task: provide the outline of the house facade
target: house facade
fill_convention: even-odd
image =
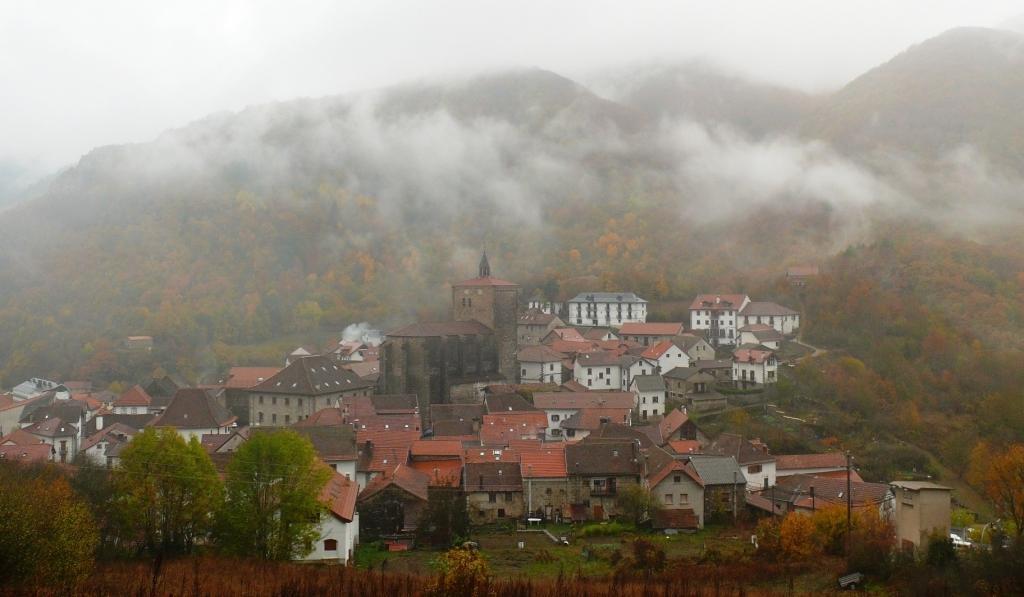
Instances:
[[[896,481],[890,484],[894,497],[892,508],[892,514],[897,540],[901,546],[919,548],[925,546],[933,534],[948,538],[951,512],[951,488],[928,482]]]
[[[759,301],[747,303],[740,311],[737,319],[738,327],[760,324],[769,325],[783,335],[791,335],[797,332],[800,326],[800,314],[796,311],[775,303]]]
[[[626,323],[641,323],[646,322],[647,312],[647,301],[630,292],[591,292],[579,294],[567,303],[567,317],[570,325],[607,327],[619,327]]]
[[[337,407],[345,397],[358,396],[368,396],[374,393],[374,383],[362,379],[351,371],[344,368],[332,359],[324,356],[315,355],[295,358],[283,369],[248,390],[248,419],[251,426],[287,426],[303,420],[324,408]]]
[[[510,461],[500,462],[473,462],[465,464],[465,478],[464,483],[470,520],[473,524],[485,524],[507,519],[518,519],[523,517],[525,510],[522,479],[519,462]]]
[[[603,520],[618,515],[617,502],[620,490],[628,485],[640,484],[643,477],[643,460],[638,443],[630,440],[587,439],[567,446],[565,454],[571,504],[571,519],[576,520]]]
[[[527,346],[540,344],[543,338],[554,329],[564,327],[565,323],[556,315],[531,308],[519,316],[517,331],[518,344],[520,348]]]
[[[712,346],[735,345],[737,341],[737,331],[739,327],[739,313],[750,301],[749,296],[742,294],[701,294],[695,298],[690,307],[690,329],[703,331],[707,339]]]
[[[665,382],[660,375],[642,375],[633,378],[629,389],[636,397],[635,411],[641,421],[646,420],[650,417],[658,417],[664,414],[667,395]]]
[[[562,363],[563,355],[543,345],[521,347],[516,357],[519,363],[519,383],[553,383],[560,384],[564,381],[562,374]]]
[[[302,559],[308,561],[329,561],[345,564],[352,561],[355,548],[359,540],[359,515],[355,508],[358,492],[355,482],[339,474],[335,473],[328,482],[321,493],[320,499],[326,506],[326,511],[319,524],[317,540],[313,544],[313,550]]]
[[[634,342],[643,346],[651,346],[670,339],[683,333],[685,329],[684,323],[657,322],[653,323],[632,323],[628,322],[622,324],[619,330],[619,336],[623,341]]]
[[[778,381],[778,360],[773,351],[758,345],[745,345],[733,351],[732,381],[737,385],[744,388],[751,386],[773,384]]]

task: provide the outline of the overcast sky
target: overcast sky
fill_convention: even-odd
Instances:
[[[40,170],[70,164],[97,145],[149,140],[162,131],[220,110],[237,110],[251,104],[374,88],[409,79],[516,66],[541,67],[575,78],[599,68],[643,61],[703,57],[755,78],[816,91],[835,88],[914,43],[959,25],[997,26],[1023,11],[1020,0],[967,1],[915,0],[704,1],[686,0],[600,2],[596,1],[372,0],[357,2],[235,0],[117,1],[0,0],[0,159]]]

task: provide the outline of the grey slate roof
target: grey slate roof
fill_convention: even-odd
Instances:
[[[730,456],[704,455],[686,455],[706,485],[723,485],[742,484],[746,483],[743,473],[734,457]]]
[[[632,378],[636,386],[638,391],[643,392],[666,391],[666,386],[664,380],[660,375],[639,375]]]
[[[588,302],[611,303],[621,302],[624,303],[647,303],[647,301],[639,297],[634,292],[588,292],[586,293],[581,293],[569,301],[570,303],[575,302]]]

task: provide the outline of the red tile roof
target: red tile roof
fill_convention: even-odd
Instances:
[[[701,445],[699,441],[695,440],[672,440],[668,442],[668,446],[677,454],[683,454],[698,453],[701,449]]]
[[[320,499],[331,513],[345,522],[352,522],[354,517],[356,500],[359,492],[356,483],[335,472],[321,492]]]
[[[272,377],[282,370],[280,367],[233,367],[230,368],[224,381],[224,387],[230,389],[247,389],[252,388]]]
[[[673,342],[669,340],[663,340],[654,345],[653,345],[648,348],[641,354],[644,358],[653,359],[658,359],[668,350],[674,346]]]
[[[510,449],[505,449],[481,446],[481,447],[466,448],[464,454],[465,463],[492,462],[503,461],[520,462],[521,455],[518,450]]]
[[[523,347],[517,354],[517,360],[520,362],[542,363],[557,362],[562,360],[563,354],[547,346],[541,345]]]
[[[412,442],[410,449],[410,454],[413,458],[422,457],[454,457],[461,460],[463,455],[463,449],[462,442],[458,440],[441,439],[425,440],[420,439]]]
[[[829,452],[831,453],[811,454],[783,455],[776,455],[776,467],[777,471],[814,468],[846,468],[846,459],[845,455],[839,452]]]
[[[699,294],[691,304],[690,310],[737,310],[740,308],[747,296],[743,294]]]
[[[736,362],[743,363],[754,363],[758,364],[763,363],[773,356],[774,352],[766,348],[752,347],[742,347],[733,351],[733,356]]]
[[[619,330],[619,336],[673,336],[678,335],[684,332],[685,328],[684,323],[674,322],[663,322],[641,323],[632,322],[623,324]]]
[[[397,487],[417,498],[424,501],[428,500],[428,490],[430,479],[427,474],[410,467],[402,465],[393,470],[380,475],[371,480],[359,495],[358,500],[363,501],[371,498],[381,491],[391,486]]]
[[[294,424],[295,427],[337,426],[347,424],[340,408],[332,407],[327,407],[316,412],[305,419]]]
[[[13,461],[29,463],[42,462],[49,461],[53,448],[50,444],[40,443],[29,445],[0,445],[0,461]]]
[[[666,415],[658,425],[659,432],[662,440],[658,443],[662,443],[673,434],[688,421],[688,415],[684,413],[681,409],[675,409]]]
[[[136,385],[131,388],[120,395],[118,399],[114,401],[113,406],[117,407],[150,406],[152,399],[141,386]]]
[[[560,426],[565,429],[587,430],[591,431],[599,429],[604,425],[609,423],[627,425],[633,408],[587,408],[580,410],[561,422]]]
[[[649,486],[652,490],[661,482],[672,473],[679,473],[687,476],[702,488],[705,484],[691,464],[676,460],[671,460],[668,464],[652,474],[648,478]]]
[[[438,487],[459,487],[461,483],[463,465],[463,461],[460,457],[459,459],[437,459],[415,460],[408,465],[416,470],[425,474],[429,477],[429,486]]]
[[[567,478],[567,473],[565,457],[565,442],[549,442],[532,449],[522,449],[520,456],[521,477],[526,478]]]
[[[20,428],[16,428],[14,431],[4,436],[0,437],[0,445],[12,445],[21,446],[36,445],[44,442],[43,440],[37,437]]]
[[[630,408],[634,407],[635,395],[629,392],[557,392],[553,393],[534,393],[534,404],[538,409],[553,410],[573,410],[585,408]]]
[[[496,414],[487,414],[483,416],[480,432],[480,438],[483,443],[489,445],[508,445],[509,441],[525,438],[533,438],[544,435],[547,425],[546,414],[541,411],[513,411]]]
[[[78,431],[76,426],[66,422],[58,417],[52,417],[35,423],[25,428],[25,431],[31,434],[46,437],[61,437],[77,435]]]
[[[561,328],[556,328],[549,332],[548,336],[555,337],[564,341],[575,342],[587,342],[586,338],[576,329],[568,327],[563,327]]]

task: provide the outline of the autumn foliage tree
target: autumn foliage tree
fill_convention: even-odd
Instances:
[[[429,587],[429,594],[439,597],[473,597],[486,594],[490,579],[488,565],[482,554],[475,550],[460,548],[454,548],[444,553],[438,560],[438,568],[439,572]]]
[[[87,506],[75,495],[67,481],[57,472],[43,468],[30,468],[18,463],[2,462],[0,466],[0,577],[0,588],[14,589],[24,584],[37,590],[44,587],[68,590],[84,579],[92,569],[94,552],[99,540],[96,526]]]
[[[1000,516],[1013,522],[1014,531],[1018,540],[1024,535],[1024,444],[1014,444],[1001,451],[991,449],[985,444],[980,444],[972,454],[972,462],[969,480],[975,485],[980,488],[993,504]]]

